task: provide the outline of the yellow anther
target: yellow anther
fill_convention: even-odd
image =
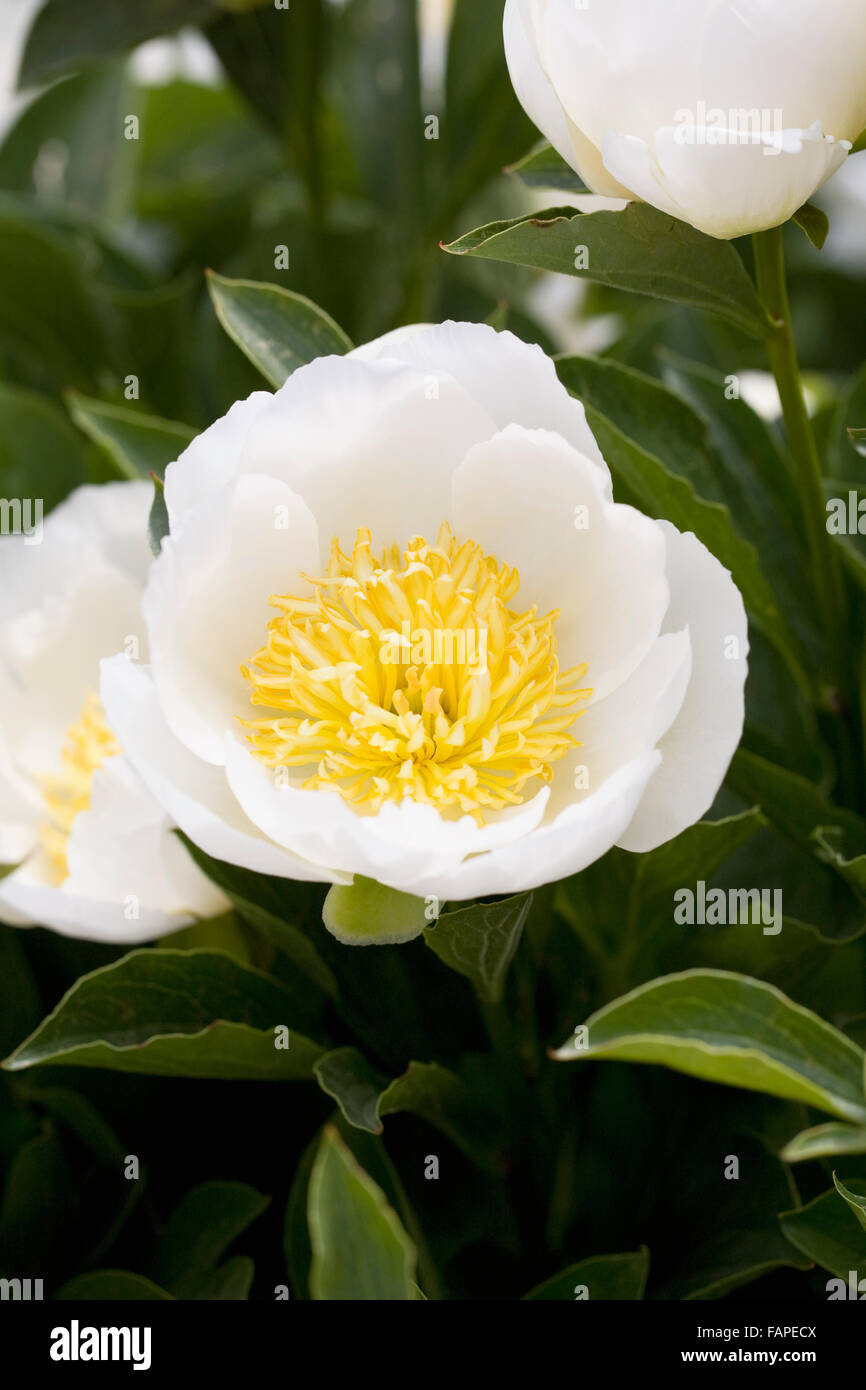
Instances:
[[[402,553],[392,544],[378,557],[372,554],[370,530],[360,527],[350,557],[333,541],[326,576],[309,576],[313,597],[275,596],[266,643],[241,670],[251,687],[251,703],[268,711],[266,718],[242,720],[254,755],[271,768],[310,766],[304,787],[335,790],[354,805],[375,811],[387,800],[412,799],[484,819],[484,813],[522,802],[527,782],[550,783],[553,764],[578,743],[571,731],[592,691],[579,685],[586,673],[585,664],[560,674],[554,629],[558,611],[539,617],[535,608],[516,613],[506,605],[519,587],[519,572],[486,555],[471,539],[459,543],[444,522],[434,547],[415,535]]]
[[[41,826],[42,845],[59,884],[68,876],[67,847],[73,824],[78,814],[89,808],[92,782],[95,773],[106,759],[119,753],[121,749],[106,721],[101,701],[95,691],[86,695],[80,717],[68,728],[61,756],[62,769],[57,775],[43,778],[43,791],[49,819]]]

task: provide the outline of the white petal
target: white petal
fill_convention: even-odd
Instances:
[[[294,852],[318,863],[391,883],[413,880],[417,874],[437,867],[442,870],[491,847],[515,844],[541,823],[547,801],[546,788],[519,807],[512,808],[479,827],[469,815],[448,820],[432,807],[407,799],[400,803],[386,802],[375,815],[355,810],[335,792],[302,789],[303,777],[279,780],[236,739],[228,739],[226,767],[230,785],[249,818],[273,840]]]
[[[46,544],[51,545],[54,525],[62,526],[64,533],[77,541],[76,568],[80,567],[84,556],[84,548],[89,548],[107,563],[126,575],[139,587],[143,585],[151,557],[147,528],[153,493],[152,482],[142,480],[80,486],[51,513],[46,523]]]
[[[682,143],[675,127],[658,128],[651,146],[633,135],[606,134],[603,147],[604,163],[619,179],[626,179],[639,198],[717,238],[730,238],[775,227],[788,220],[845,160],[850,146],[821,136],[819,129],[783,132],[784,148],[776,148],[769,140],[748,143]]]
[[[306,505],[282,481],[249,473],[238,478],[187,514],[180,535],[167,537],[153,567],[142,605],[150,637],[153,673],[162,708],[173,732],[192,751],[212,764],[222,763],[225,732],[250,712],[249,687],[239,669],[265,643],[268,623],[275,613],[268,600],[272,594],[301,593],[306,587],[299,575],[319,571],[319,551],[317,525]]]
[[[484,895],[522,892],[583,870],[613,847],[631,819],[648,781],[661,760],[658,751],[643,754],[609,777],[591,796],[567,806],[551,824],[542,826],[515,845],[474,856],[448,870],[437,871],[433,865],[413,879],[379,878],[382,883],[423,897],[434,896],[443,901],[458,901]]]
[[[692,672],[691,640],[687,629],[677,633],[669,632],[659,637],[632,675],[605,699],[588,707],[574,731],[582,745],[568,761],[586,767],[590,791],[635,757],[654,749],[680,712]],[[559,810],[561,796],[557,787],[552,793],[550,811]],[[575,799],[573,791],[568,799]]]
[[[631,508],[604,500],[596,467],[556,434],[512,426],[471,452],[454,477],[454,515],[458,535],[470,536],[501,561],[520,570],[521,586],[515,602],[527,608],[535,603],[541,613],[560,610],[555,629],[561,669],[587,661],[586,685],[593,687],[593,700],[601,700],[634,670],[657,638],[668,603],[664,540],[657,524]],[[577,529],[576,520],[589,522]]]
[[[294,372],[257,418],[244,445],[242,469],[281,478],[302,497],[318,521],[323,565],[334,536],[350,549],[358,526],[369,525],[376,547],[409,541],[412,535],[434,536],[448,513],[451,474],[473,444],[490,436],[496,428],[487,411],[446,370],[411,368],[398,363],[349,357],[323,357]]]
[[[144,481],[87,485],[77,488],[45,518],[40,531],[30,536],[0,536],[0,624],[64,594],[71,578],[78,579],[91,570],[102,573],[108,564],[140,587],[150,560],[147,525],[153,487]]]
[[[37,839],[38,825],[28,804],[17,796],[13,788],[0,779],[0,865],[18,864],[30,853]]]
[[[574,155],[564,112],[555,92],[540,63],[532,26],[527,29],[519,0],[506,0],[503,22],[505,53],[510,78],[518,100],[530,119],[566,162],[573,165]]]
[[[79,716],[85,695],[97,686],[99,659],[133,640],[143,655],[144,635],[139,606],[142,578],[150,558],[145,532],[152,488],[144,482],[79,487],[45,519],[40,541],[32,546],[24,536],[0,538],[0,706],[3,712],[3,739],[11,768],[19,775],[56,771],[67,727]]]
[[[78,718],[86,695],[97,688],[99,661],[133,639],[143,653],[147,647],[140,607],[140,591],[134,580],[110,567],[84,564],[81,574],[70,568],[64,583],[38,607],[15,615],[0,630],[0,696],[2,700],[4,740],[16,767],[34,776],[57,771],[68,725]]]
[[[642,135],[673,120],[678,108],[696,109],[699,99],[707,97],[699,62],[707,14],[720,0],[636,0],[606,0],[583,7],[551,0],[537,17],[537,39],[541,59],[559,99],[571,120],[598,149],[608,130]],[[765,104],[757,97],[751,104]]]
[[[635,199],[636,195],[634,191],[614,178],[604,162],[602,150],[591,141],[573,122],[570,118],[565,117],[573,149],[573,156],[570,162],[575,165],[588,189],[594,194],[609,199],[630,201]],[[590,206],[583,211],[604,210]]]
[[[758,107],[780,113],[783,126],[807,128],[820,119],[826,132],[838,139],[855,139],[866,124],[866,88],[862,79],[866,63],[866,26],[861,0],[822,0],[817,8],[814,0],[727,0],[708,14],[702,42],[701,73],[708,105],[737,110]]]
[[[36,858],[32,858],[0,881],[0,920],[16,926],[43,925],[62,935],[80,939],[131,946],[170,934],[190,924],[193,919],[192,915],[169,914],[156,907],[143,906],[137,919],[125,920],[125,903],[73,895],[49,883]]]
[[[62,888],[71,897],[88,897],[120,906],[133,919],[144,908],[182,917],[209,917],[228,910],[228,901],[195,865],[174,831],[166,814],[145,787],[125,757],[117,756],[107,759],[92,778],[89,809],[75,817],[67,847],[69,874]]]
[[[630,193],[613,179],[603,165],[600,151],[568,117],[542,65],[535,40],[536,30],[526,5],[519,0],[506,0],[503,26],[506,58],[510,76],[517,98],[529,117],[565,161],[577,172],[588,188],[599,194],[611,197],[631,197]]]
[[[525,0],[541,64],[569,118],[596,148],[609,136],[632,136],[651,144],[655,130],[675,124],[687,112],[697,124],[717,120],[716,113],[761,111],[784,127],[808,129],[818,120],[834,139],[854,139],[866,123],[866,95],[861,77],[866,61],[866,28],[859,0],[828,0],[816,14],[814,0],[635,0],[610,0],[581,7],[559,0],[541,5],[535,0]],[[605,164],[621,182],[622,176],[605,156]],[[629,178],[626,185],[644,196]]]
[[[569,394],[558,379],[552,359],[537,345],[525,343],[509,331],[498,332],[489,325],[448,321],[436,326],[421,326],[413,330],[404,327],[377,340],[360,350],[366,358],[373,356],[396,359],[425,373],[446,372],[488,413],[498,431],[511,424],[556,431],[602,468],[606,487],[610,477],[597,444],[587,424],[583,404]]]
[[[646,791],[632,823],[618,841],[622,848],[639,852],[656,848],[695,822],[710,808],[741,737],[744,718],[744,686],[747,673],[748,627],[742,599],[729,574],[692,533],[682,534],[667,523],[661,523],[667,542],[667,570],[671,587],[671,602],[665,625],[672,632],[688,624],[693,654],[692,674],[681,711],[659,744],[663,763]]]
[[[100,689],[107,716],[129,759],[152,794],[177,826],[209,856],[264,874],[307,881],[348,882],[348,876],[308,863],[265,838],[244,814],[226,779],[224,770],[198,759],[172,734],[161,711],[150,672],[129,662],[124,656],[118,656],[103,663]]]
[[[278,844],[315,862],[383,881],[382,872],[386,867],[399,876],[419,872],[425,862],[442,862],[448,855],[436,857],[432,849],[422,843],[409,845],[389,839],[384,829],[388,819],[382,812],[365,818],[355,811],[335,792],[304,790],[278,779],[238,739],[227,739],[226,770],[230,786],[247,815],[263,832]]]
[[[241,460],[244,442],[253,422],[272,398],[272,393],[258,390],[244,400],[234,403],[227,413],[194,439],[175,461],[169,464],[165,472],[165,499],[172,530],[179,530],[186,514],[200,504],[203,499],[226,485],[241,472]]]
[[[692,669],[691,646],[688,630],[660,635],[633,674],[602,701],[591,703],[571,730],[580,744],[552,766],[553,774],[543,826],[549,826],[573,803],[589,798],[622,768],[642,755],[653,751],[680,711],[684,700]]]
[[[31,851],[37,841],[39,826],[44,816],[44,802],[35,783],[16,766],[7,740],[6,713],[8,705],[4,697],[4,682],[0,673],[0,708],[3,712],[4,725],[0,727],[0,865],[17,864]]]
[[[143,647],[144,635],[139,606],[141,581],[150,558],[146,530],[152,489],[149,484],[132,482],[80,487],[46,517],[41,530],[30,526],[31,535],[0,538],[0,854],[0,862],[18,862],[34,848],[46,809],[36,776],[57,770],[67,727],[79,716],[85,695],[97,687],[99,659],[133,637]]]

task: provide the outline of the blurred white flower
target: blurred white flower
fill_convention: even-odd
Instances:
[[[583,5],[572,0],[506,0],[504,24],[506,59],[518,99],[540,130],[592,190],[600,194],[638,198],[714,236],[728,238],[773,227],[787,220],[844,161],[852,143],[866,125],[866,13],[861,0],[668,0],[611,0]]]
[[[226,909],[226,900],[193,864],[165,816],[125,759],[98,700],[99,661],[123,648],[132,657],[147,657],[139,602],[150,555],[146,538],[151,486],[144,482],[80,487],[45,519],[41,535],[5,535],[0,542],[0,863],[19,865],[0,880],[0,920],[17,925],[41,924],[69,936],[131,944],[159,936]]]
[[[103,664],[102,699],[125,752],[177,824],[209,854],[249,868],[290,878],[346,883],[355,872],[415,895],[451,900],[522,890],[579,871],[613,846],[646,850],[676,835],[710,807],[741,733],[748,638],[743,604],[730,576],[696,539],[612,501],[610,479],[579,402],[567,395],[543,351],[484,325],[453,324],[397,331],[345,357],[323,357],[295,372],[277,393],[256,392],[198,437],[165,474],[171,532],[152,568],[143,604],[151,650],[151,670],[119,656]],[[389,939],[385,922],[374,927],[370,940]]]
[[[849,273],[862,277],[866,272],[866,245],[863,234],[864,221],[866,217],[866,153],[861,151],[843,165],[838,174],[815,201],[829,216],[831,231],[822,253],[822,260]]]
[[[771,423],[781,419],[783,414],[782,404],[778,387],[771,372],[759,370],[744,370],[737,373],[737,379],[740,397],[760,416]],[[821,405],[822,396],[821,391],[807,380],[803,380],[803,391],[808,413],[813,416]]]
[[[218,86],[223,79],[222,67],[214,51],[200,32],[186,28],[173,37],[162,37],[149,40],[133,50],[130,59],[130,72],[134,81],[144,86],[161,86],[180,80],[205,86]]]
[[[525,301],[527,310],[552,336],[559,349],[573,355],[595,355],[605,352],[622,334],[625,327],[619,315],[611,313],[587,315],[583,312],[589,286],[586,282],[555,273],[546,273],[538,277],[527,292]]]

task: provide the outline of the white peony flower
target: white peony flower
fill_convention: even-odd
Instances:
[[[866,123],[866,11],[861,0],[608,0],[584,5],[571,0],[506,0],[504,27],[506,58],[518,100],[543,134],[593,191],[609,196],[636,197],[716,237],[729,238],[783,224],[837,170]]]
[[[452,324],[397,331],[345,357],[323,357],[295,372],[277,393],[256,392],[198,437],[165,474],[171,532],[152,568],[143,604],[151,651],[151,670],[119,656],[103,665],[102,699],[127,755],[176,823],[207,853],[241,866],[291,878],[345,883],[358,873],[410,894],[453,900],[520,891],[580,871],[615,845],[645,851],[676,835],[710,807],[741,734],[748,631],[742,601],[729,575],[696,539],[612,501],[610,478],[579,403],[568,395],[543,351],[484,325]]]
[[[197,917],[225,911],[226,899],[192,863],[165,814],[130,766],[104,714],[98,694],[100,660],[124,648],[130,657],[146,659],[140,597],[149,561],[147,523],[152,487],[143,482],[80,487],[45,519],[41,534],[6,536],[0,542],[0,863],[19,865],[0,880],[0,921],[18,925],[41,924],[69,936],[131,945],[179,929]]]

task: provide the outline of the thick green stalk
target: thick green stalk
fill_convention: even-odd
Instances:
[[[775,330],[766,343],[769,359],[779,392],[790,450],[794,461],[811,563],[811,576],[830,661],[831,685],[837,685],[836,699],[828,702],[835,705],[849,683],[845,665],[846,599],[839,554],[826,528],[826,511],[820,461],[806,404],[793,335],[784,261],[783,229],[779,227],[753,236],[758,292],[775,325]]]

